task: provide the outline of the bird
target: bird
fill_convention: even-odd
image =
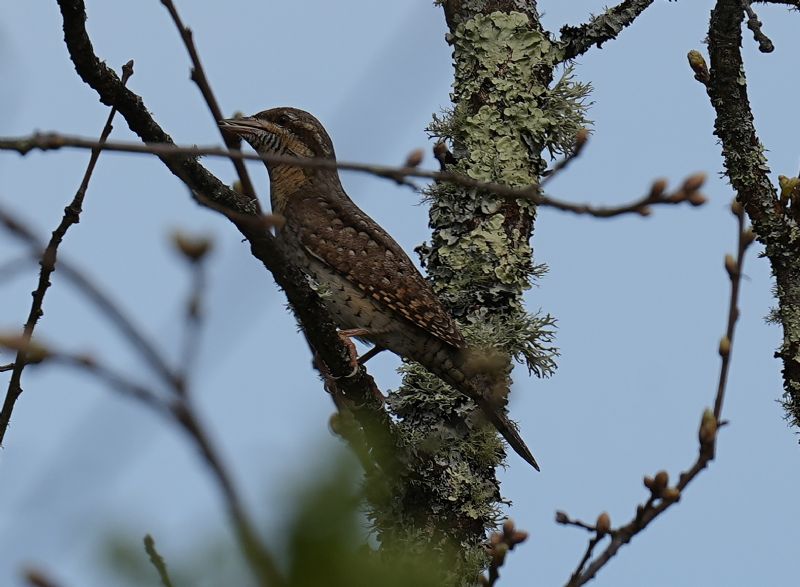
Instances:
[[[335,165],[301,166],[292,164],[290,158],[311,158],[336,162],[333,142],[322,124],[311,113],[292,107],[279,107],[265,110],[251,116],[242,116],[218,121],[222,131],[242,138],[260,155],[285,156],[278,161],[264,160],[270,179],[270,197],[273,213],[285,219],[277,234],[290,258],[325,293],[321,297],[343,336],[364,340],[423,366],[446,383],[467,396],[477,405],[514,450],[538,471],[540,467],[517,430],[502,410],[481,391],[487,380],[474,370],[475,349],[469,348],[462,333],[433,290],[400,246],[388,233],[353,202],[343,188]]]

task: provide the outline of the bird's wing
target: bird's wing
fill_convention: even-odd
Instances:
[[[363,291],[418,326],[456,348],[467,346],[463,336],[452,318],[444,308],[429,284],[397,243],[376,223],[344,195],[341,202],[310,194],[293,197],[299,200],[285,210],[286,215],[295,217],[286,220],[297,228],[297,237],[307,252],[349,280]]]

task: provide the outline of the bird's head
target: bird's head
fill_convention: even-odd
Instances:
[[[278,155],[301,158],[313,158],[335,160],[333,144],[328,134],[320,122],[312,115],[302,110],[289,107],[281,107],[262,111],[252,116],[228,119],[218,122],[223,131],[237,135],[251,145],[259,155]],[[273,212],[281,214],[285,212],[286,207],[295,196],[306,192],[306,186],[316,178],[322,179],[331,185],[340,186],[337,169],[325,168],[303,167],[287,162],[264,161],[271,179],[270,194]]]
[[[302,110],[289,107],[281,107],[262,111],[252,116],[228,119],[218,122],[222,130],[239,136],[248,143],[261,155],[269,154],[284,155],[305,158],[316,158],[335,159],[332,141],[322,125],[314,116]],[[271,164],[267,162],[267,167],[272,168]]]

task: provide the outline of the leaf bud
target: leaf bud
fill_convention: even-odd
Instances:
[[[404,165],[406,167],[415,167],[419,166],[422,162],[424,158],[424,151],[419,148],[411,151],[407,156]]]
[[[668,487],[669,481],[669,476],[667,472],[662,470],[657,473],[654,479],[654,493],[660,495]]]
[[[723,336],[720,340],[719,347],[719,353],[721,357],[727,357],[730,352],[731,344],[730,340],[727,336]]]
[[[701,423],[698,434],[700,443],[703,447],[711,445],[715,440],[718,424],[713,412],[709,409],[706,409],[703,414],[701,419]]]
[[[725,259],[725,268],[730,278],[732,279],[738,274],[738,270],[736,261],[731,254],[726,254]]]
[[[606,534],[610,531],[611,527],[611,522],[609,514],[607,512],[603,512],[598,516],[595,527],[598,536],[602,536]]]
[[[680,490],[675,487],[667,487],[662,494],[663,501],[674,502],[679,500],[681,495]]]

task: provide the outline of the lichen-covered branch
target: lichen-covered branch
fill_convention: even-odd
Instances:
[[[436,117],[429,131],[453,147],[450,156],[440,158],[447,170],[481,181],[502,183],[514,187],[537,185],[546,166],[542,152],[571,153],[578,130],[586,126],[582,105],[587,88],[573,82],[568,74],[551,86],[555,64],[550,59],[552,44],[531,1],[442,1],[449,29],[448,42],[452,43],[455,74],[452,111]],[[406,365],[403,386],[389,397],[390,407],[398,417],[405,437],[411,442],[409,475],[390,499],[369,511],[384,546],[416,544],[422,551],[440,550],[450,558],[448,584],[472,584],[489,562],[484,546],[488,530],[496,527],[502,500],[495,471],[505,457],[495,432],[484,424],[469,401],[415,365]],[[419,250],[438,295],[458,319],[470,345],[500,350],[502,370],[509,384],[513,356],[532,370],[545,375],[554,370],[553,319],[548,316],[531,316],[523,309],[522,298],[535,274],[530,243],[536,206],[529,200],[502,198],[488,191],[439,182],[428,190],[432,241]],[[459,547],[454,555],[447,545]]]
[[[779,305],[777,313],[783,326],[784,338],[777,355],[783,362],[784,402],[788,417],[795,426],[800,426],[800,223],[800,208],[791,197],[782,203],[770,178],[764,150],[754,127],[741,52],[742,35],[745,13],[740,0],[719,0],[711,14],[708,38],[710,62],[710,80],[706,88],[716,114],[715,133],[721,141],[725,170],[741,204],[752,221],[754,232],[764,245],[776,280]]]
[[[566,26],[562,27],[557,45],[561,61],[568,61],[586,52],[593,46],[601,47],[603,43],[616,38],[624,28],[628,26],[646,9],[652,4],[654,0],[626,0],[593,18],[587,23],[577,26]]]

